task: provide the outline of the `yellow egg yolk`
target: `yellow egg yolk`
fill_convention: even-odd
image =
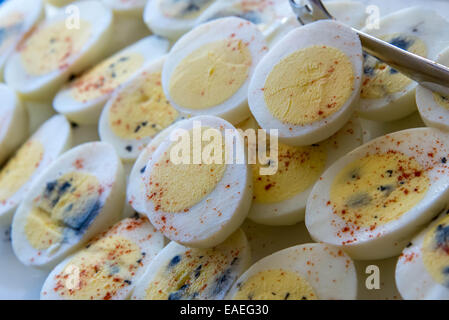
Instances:
[[[72,96],[77,100],[83,102],[90,101],[112,93],[118,86],[126,81],[140,68],[141,68],[145,60],[143,56],[139,53],[131,53],[120,53],[102,62],[84,74],[73,82],[70,86]]]
[[[17,152],[7,163],[0,172],[0,203],[4,203],[13,195],[28,181],[40,164],[44,153],[44,147],[38,140],[30,140],[21,147]]]
[[[354,91],[354,72],[352,64],[347,55],[337,48],[321,46],[312,46],[297,51],[282,59],[272,70],[267,77],[263,90],[265,102],[270,113],[276,118],[285,123],[296,125],[307,125],[330,116],[342,108]]]
[[[182,19],[193,19],[199,16],[209,5],[213,3],[213,0],[167,0],[165,1],[159,1],[159,8],[164,15],[169,18]]]
[[[260,175],[260,169],[263,165],[258,162],[252,166],[253,172],[254,200],[261,203],[274,203],[289,199],[298,194],[306,190],[315,183],[324,169],[326,161],[326,152],[321,146],[295,147],[279,144],[278,147],[278,159],[270,159],[269,161],[278,161],[278,171],[273,175]]]
[[[403,90],[413,82],[411,80],[386,64],[371,56],[366,56],[364,64],[364,75],[361,93],[361,97],[365,99],[379,99],[388,95],[399,92]],[[427,55],[427,48],[424,42],[415,36],[401,34],[397,33],[391,35],[380,37],[383,40],[388,42],[393,45],[405,50],[424,57]]]
[[[9,14],[1,19],[0,24],[0,56],[6,53],[17,40],[20,35],[22,31],[23,23],[24,18],[22,13],[18,12],[14,12]]]
[[[232,274],[233,268],[240,263],[239,259],[239,255],[244,245],[244,240],[241,232],[236,232],[229,238],[225,242],[214,248],[208,249],[189,249],[184,253],[173,256],[168,263],[159,270],[153,280],[148,286],[146,290],[146,300],[169,300],[214,298],[215,295],[227,292],[237,276]]]
[[[67,28],[65,24],[65,19],[43,27],[38,28],[19,48],[21,52],[21,61],[27,73],[35,76],[39,76],[47,74],[54,71],[67,69],[72,59],[82,52],[92,33],[90,22],[80,20],[80,28]]]
[[[413,158],[398,152],[391,151],[387,153],[368,155],[349,164],[338,174],[332,183],[330,194],[330,201],[328,205],[332,206],[334,213],[341,217],[344,221],[358,226],[373,228],[398,219],[405,213],[418,204],[424,197],[429,187],[430,180],[420,164]]]
[[[205,45],[194,51],[180,62],[172,74],[169,83],[169,92],[172,100],[178,105],[185,108],[197,110],[205,109],[216,106],[224,102],[234,95],[241,87],[247,79],[252,62],[252,57],[249,48],[242,40],[232,38],[210,43]]]
[[[82,234],[96,217],[102,206],[99,200],[99,196],[103,191],[97,178],[91,174],[79,172],[72,172],[62,176],[57,180],[48,182],[42,194],[36,201],[27,218],[25,226],[25,234],[29,242],[35,249],[40,250],[48,249],[53,245],[60,243],[69,230],[77,234]]]
[[[204,163],[196,164],[194,162],[193,155],[195,151],[194,146],[194,138],[193,129],[189,133],[190,160],[189,164],[182,163],[176,164],[171,161],[171,148],[178,143],[174,143],[170,149],[164,153],[154,166],[150,177],[148,199],[154,202],[156,211],[162,209],[163,211],[172,213],[186,211],[206,197],[212,192],[223,177],[226,169],[226,165],[224,159],[225,154],[223,137],[218,130],[218,133],[223,141],[220,141],[222,157],[220,163],[212,163],[208,164]],[[204,151],[209,142],[202,141],[202,150]],[[201,135],[207,130],[212,128],[202,127],[201,130]]]
[[[132,241],[117,235],[102,238],[76,254],[67,264],[62,272],[55,276],[56,282],[55,291],[65,298],[81,300],[96,299],[103,299],[108,300],[114,297],[118,291],[131,285],[136,271],[140,267],[143,256],[139,246]]]
[[[177,118],[179,114],[172,106],[165,96],[162,89],[160,72],[146,74],[137,81],[122,91],[111,107],[109,113],[109,126],[118,137],[125,139],[141,139],[147,137],[153,137],[159,132],[173,123]]]
[[[239,300],[317,300],[318,298],[313,289],[307,281],[295,272],[279,269],[275,269],[271,270],[264,270],[252,276],[242,283],[237,284],[238,290],[232,299]]]
[[[423,262],[426,269],[434,280],[438,283],[449,288],[449,216],[445,216],[439,220],[433,228],[426,233],[421,250],[423,254]]]

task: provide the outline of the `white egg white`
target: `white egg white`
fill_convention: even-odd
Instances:
[[[421,86],[416,87],[416,103],[418,107],[419,114],[421,115],[422,119],[427,126],[438,128],[442,130],[449,131],[449,110],[443,106],[439,104],[434,95],[442,96],[437,93],[433,93],[432,91]],[[440,53],[436,61],[441,64],[445,65],[449,65],[449,49],[447,48]]]
[[[61,288],[57,287],[61,283],[69,288],[77,288],[78,283],[72,283],[66,280],[58,280],[57,276],[65,274],[64,270],[69,267],[71,262],[74,257],[82,257],[88,247],[105,238],[118,236],[130,241],[138,246],[143,255],[138,264],[138,268],[133,269],[133,273],[130,279],[126,279],[127,285],[119,289],[113,294],[106,299],[120,300],[127,299],[142,276],[146,267],[164,247],[164,237],[158,232],[154,228],[147,220],[137,216],[132,218],[127,218],[115,224],[111,229],[104,233],[95,237],[85,248],[66,258],[51,271],[42,287],[41,294],[41,299],[46,300],[69,300],[73,298],[69,296],[60,294]],[[106,269],[111,267],[107,261],[87,261],[89,268],[97,262],[99,268]],[[99,285],[98,289],[100,297],[94,297],[94,299],[102,299],[106,293],[104,288]],[[112,262],[115,263],[121,259],[116,256]],[[119,252],[116,255],[123,255],[127,253]],[[102,248],[105,253],[109,252]]]
[[[226,295],[233,284],[239,277],[249,266],[251,262],[251,251],[245,234],[240,228],[224,242],[211,249],[193,249],[179,244],[173,241],[168,244],[153,260],[148,266],[142,278],[131,295],[131,299],[136,300],[143,300],[147,298],[147,290],[151,288],[152,283],[159,281],[163,284],[168,280],[170,285],[179,287],[177,291],[167,292],[167,296],[160,297],[160,299],[177,300],[222,300]],[[178,263],[182,263],[184,259],[188,259],[187,267],[178,271],[182,272],[182,276],[174,272],[170,272]],[[197,280],[203,273],[208,271],[215,270],[206,274],[210,277],[204,283]],[[187,290],[194,286],[199,290],[193,293],[185,291],[183,283],[186,279]],[[161,287],[161,290],[166,289],[173,289]],[[207,283],[207,286],[202,286]]]
[[[292,225],[300,222],[304,220],[306,203],[308,197],[314,185],[313,183],[308,189],[295,195],[289,199],[273,203],[264,203],[253,201],[248,218],[259,224],[274,225]],[[337,160],[362,144],[362,130],[358,119],[352,118],[346,125],[330,138],[320,143],[325,147],[326,159],[325,168],[327,168]]]
[[[228,122],[220,118],[208,116],[199,116],[180,122],[170,136],[166,138],[153,153],[145,168],[144,176],[145,190],[145,196],[151,194],[150,182],[153,170],[158,161],[174,144],[185,131],[189,132],[199,122],[202,128],[207,127],[218,130],[226,141],[223,147],[223,151],[226,155],[225,161],[226,165],[224,173],[212,191],[191,207],[175,213],[166,212],[148,198],[145,202],[147,214],[153,225],[169,239],[190,247],[209,248],[221,243],[241,225],[246,217],[251,204],[252,193],[251,180],[251,172],[248,167],[243,140],[234,127]],[[225,131],[236,133],[233,139],[227,139]]]
[[[63,154],[36,179],[17,210],[13,220],[12,229],[12,243],[14,251],[19,260],[26,265],[39,268],[50,268],[54,266],[85,243],[97,233],[103,231],[115,222],[120,219],[125,195],[125,179],[121,162],[111,145],[101,142],[91,142],[76,147]],[[83,221],[78,221],[81,226],[78,230],[65,220],[61,222],[64,234],[60,242],[51,244],[47,249],[39,250],[32,246],[25,232],[28,217],[31,213],[33,207],[50,192],[48,188],[64,175],[75,172],[87,174],[94,176],[99,181],[98,190],[94,189],[92,193],[98,192],[96,207],[88,212],[78,212],[74,219],[82,217]],[[67,192],[77,192],[73,189]]]
[[[308,231],[314,240],[333,245],[345,250],[352,257],[359,260],[382,259],[398,255],[416,232],[446,206],[449,189],[449,169],[445,162],[449,153],[448,136],[439,130],[428,128],[416,128],[393,133],[373,140],[356,149],[340,159],[327,169],[320,180],[316,183],[307,201],[305,221]],[[382,223],[366,226],[354,224],[353,222],[347,222],[334,212],[330,194],[333,183],[337,175],[348,165],[369,155],[386,154],[393,151],[400,153],[415,160],[422,168],[429,180],[428,188],[421,199],[407,211],[395,219]],[[371,173],[367,170],[366,175]]]
[[[357,275],[353,261],[341,250],[330,245],[315,243],[310,243],[291,247],[272,254],[260,260],[253,265],[237,280],[232,288],[227,295],[227,299],[233,299],[247,280],[261,272],[273,270],[283,270],[295,273],[302,278],[307,281],[320,300],[352,300],[356,299],[357,293]],[[267,295],[272,292],[266,292]]]
[[[446,208],[437,218],[412,239],[405,248],[397,261],[395,275],[396,285],[403,299],[408,300],[449,300],[449,289],[447,283],[441,283],[433,277],[427,268],[423,257],[425,253],[423,251],[424,241],[428,233],[439,226],[443,226],[442,230],[443,234],[447,227],[447,216],[449,211]],[[434,248],[435,251],[444,250],[444,248]],[[448,253],[443,251],[443,256]]]
[[[134,78],[130,80],[115,92],[105,105],[101,114],[98,126],[99,134],[102,141],[106,141],[114,146],[121,159],[128,162],[134,161],[139,155],[145,146],[152,141],[153,137],[149,136],[137,139],[127,139],[117,136],[111,128],[110,126],[109,117],[110,111],[112,106],[122,99],[122,97],[133,93],[139,86],[143,79],[149,74],[157,72],[161,72],[165,59],[164,57],[153,62],[151,62],[140,71]],[[140,120],[151,122],[152,115],[148,114],[145,119]],[[175,122],[183,116],[179,114],[179,117],[175,119]]]
[[[153,153],[178,125],[186,121],[185,120],[181,120],[158,133],[145,148],[141,151],[130,172],[127,187],[127,202],[136,212],[147,215],[151,212],[147,210],[145,192],[145,184],[144,180],[146,167]]]
[[[80,101],[73,97],[72,91],[78,80],[78,81],[82,81],[83,73],[80,77],[67,85],[60,90],[55,97],[53,104],[56,111],[67,116],[67,118],[80,124],[93,124],[97,123],[103,108],[106,102],[111,96],[113,92],[106,90],[108,92],[102,92],[101,95],[93,99]],[[117,57],[135,53],[142,55],[146,62],[156,59],[160,57],[167,52],[169,44],[167,40],[156,36],[150,36],[143,39],[115,54],[113,57]],[[141,68],[138,68],[133,75],[139,73]],[[88,69],[85,74],[89,73]],[[128,80],[133,77],[131,76]]]
[[[87,21],[91,26],[91,33],[88,39],[82,46],[81,51],[71,54],[65,58],[64,63],[57,68],[47,73],[39,75],[33,75],[28,73],[25,68],[22,61],[20,48],[16,49],[6,64],[4,74],[6,82],[19,93],[24,96],[29,98],[38,99],[47,98],[55,93],[64,82],[68,80],[71,74],[76,74],[81,72],[104,57],[106,47],[111,35],[111,29],[113,17],[111,10],[106,7],[98,1],[84,1],[77,3],[78,21]],[[22,45],[26,46],[30,39],[36,33],[62,21],[68,22],[68,16],[64,10],[60,10],[55,15],[38,25],[36,30],[31,33],[28,38],[24,40]]]
[[[32,189],[31,185],[41,174],[48,167],[65,151],[70,148],[72,139],[70,124],[63,115],[56,115],[45,122],[28,140],[24,145],[32,141],[38,141],[44,148],[43,153],[38,165],[29,178],[13,195],[3,202],[0,202],[0,225],[9,225],[18,205],[26,198],[26,194]]]
[[[440,52],[446,47],[449,40],[449,36],[440,30],[445,30],[449,28],[449,22],[432,9],[420,7],[412,7],[392,13],[379,20],[379,28],[366,28],[362,30],[373,36],[378,37],[393,35],[415,37],[419,39],[425,44],[427,52],[426,58],[435,60]],[[359,111],[361,116],[368,119],[382,121],[393,121],[407,116],[416,111],[415,94],[417,83],[413,81],[398,92],[390,93],[386,90],[386,94],[380,98],[365,98],[361,97],[360,102]],[[370,56],[366,57],[364,67],[367,71],[367,58],[370,66],[376,63],[376,59]]]
[[[261,61],[258,65],[251,81],[248,92],[248,101],[251,112],[261,127],[266,130],[277,129],[280,142],[291,145],[306,146],[327,139],[345,125],[355,109],[358,100],[362,71],[362,51],[360,41],[356,33],[342,24],[332,21],[318,21],[302,27],[293,29],[275,45]],[[353,91],[348,99],[340,109],[326,118],[304,125],[295,125],[283,122],[275,118],[269,110],[265,101],[263,88],[272,69],[284,58],[295,52],[316,45],[325,45],[339,49],[348,57],[353,67],[354,76]]]
[[[3,69],[7,59],[21,40],[44,16],[44,7],[41,0],[20,0],[16,1],[9,1],[1,5],[0,10],[0,29],[2,33],[2,37],[0,41],[0,81],[3,81]],[[10,22],[7,20],[9,19],[13,20]]]
[[[51,101],[37,101],[21,99],[22,103],[26,109],[28,113],[28,117],[29,121],[28,126],[30,134],[34,133],[42,124],[56,114],[55,110],[53,109]]]
[[[28,136],[28,114],[22,103],[20,101],[15,92],[5,85],[0,83],[0,101],[2,101],[2,107],[0,110],[0,165],[21,145]]]
[[[366,5],[360,2],[342,0],[344,1],[337,0],[325,4],[326,8],[331,15],[338,21],[348,25],[357,29],[360,29],[364,27],[367,21],[368,14],[367,10]]]
[[[248,118],[250,115],[247,102],[248,88],[250,80],[255,71],[256,67],[268,49],[266,43],[262,34],[255,25],[248,21],[237,17],[225,17],[207,23],[201,24],[178,40],[171,49],[165,62],[162,74],[162,82],[165,94],[175,108],[176,108],[182,113],[193,115],[211,115],[220,117],[234,124],[238,123]],[[170,80],[177,67],[183,59],[191,55],[191,53],[205,45],[211,43],[221,41],[226,39],[233,39],[243,41],[249,50],[251,55],[251,64],[248,71],[248,76],[237,91],[223,102],[217,105],[202,109],[190,109],[182,106],[173,101],[170,94]],[[229,72],[233,72],[230,68]]]
[[[199,14],[216,1],[217,0],[183,0],[179,1],[175,0],[152,0],[147,2],[144,12],[143,18],[148,27],[156,34],[169,38],[171,40],[175,40],[187,32],[197,24],[199,20]]]

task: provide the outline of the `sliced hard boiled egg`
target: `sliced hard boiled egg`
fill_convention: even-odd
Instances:
[[[338,0],[326,3],[326,8],[331,15],[338,21],[348,25],[357,29],[363,28],[366,24],[368,17],[368,13],[367,6],[360,2],[343,0],[343,1]]]
[[[251,182],[251,172],[247,164],[243,140],[236,129],[228,122],[220,118],[208,116],[198,116],[182,122],[170,134],[151,155],[144,172],[145,194],[146,199],[145,203],[149,218],[153,225],[169,239],[191,247],[209,248],[222,242],[241,225],[247,215],[251,202],[252,193]]]
[[[355,259],[365,260],[387,258],[399,254],[411,238],[423,224],[427,223],[448,203],[449,183],[449,169],[447,162],[449,155],[448,135],[436,129],[428,128],[416,128],[393,133],[376,139],[356,149],[340,159],[329,168],[315,185],[308,199],[306,209],[306,225],[313,239],[340,247]]]
[[[179,113],[170,103],[165,96],[162,88],[161,75],[163,64],[166,59],[162,58],[144,67],[138,75],[118,89],[116,93],[110,98],[102,112],[99,123],[99,133],[102,140],[112,144],[121,158],[126,161],[133,161],[151,140],[162,130],[169,126],[181,117]]]
[[[152,0],[147,2],[144,12],[143,18],[148,27],[156,34],[169,38],[171,40],[175,40],[195,26],[198,22],[199,17],[203,11],[217,0]]]
[[[358,100],[361,82],[362,70],[362,51],[359,38],[355,32],[348,27],[335,21],[318,21],[291,31],[271,49],[258,65],[250,84],[248,94],[248,101],[252,113],[261,127],[266,130],[277,129],[280,142],[291,145],[304,146],[325,140],[342,128],[351,116]]]
[[[103,57],[106,45],[109,40],[112,21],[112,12],[98,1],[82,1],[76,4],[76,10],[71,10],[69,16],[63,9],[42,23],[20,43],[5,66],[5,81],[19,93],[24,96],[38,99],[47,98],[56,92],[63,83],[73,74],[77,74]]]
[[[137,216],[132,218],[127,218],[114,225],[111,229],[92,240],[81,250],[67,258],[54,268],[47,278],[41,290],[41,299],[50,300],[62,299],[69,300],[110,300],[127,299],[142,276],[146,267],[164,247],[164,237],[156,231],[146,218]]]
[[[29,266],[45,268],[52,267],[81,246],[96,234],[119,220],[123,208],[125,191],[125,179],[121,162],[111,145],[100,142],[94,142],[81,145],[70,150],[62,155],[42,174],[35,181],[16,212],[12,226],[12,243],[15,254],[22,263]]]
[[[372,120],[389,121],[400,119],[416,111],[415,94],[417,83],[408,78],[386,64],[369,55],[365,55],[363,71],[364,71],[359,111],[361,116]],[[412,7],[391,14],[379,20],[379,28],[363,29],[368,33],[402,49],[430,59],[435,60],[438,54],[446,47],[449,40],[449,35],[440,31],[449,29],[449,22],[432,10],[420,7]]]
[[[233,123],[237,123],[246,119],[250,115],[247,104],[247,92],[250,79],[254,72],[256,66],[267,50],[266,44],[262,34],[255,25],[244,19],[233,17],[228,17],[215,20],[198,26],[178,40],[171,50],[164,65],[162,76],[162,81],[164,92],[174,107],[181,112],[192,115],[200,115],[204,114],[219,116]]]
[[[2,101],[2,106],[0,109],[0,166],[24,141],[28,135],[28,114],[25,108],[13,90],[12,90],[7,86],[0,83],[0,101]]]
[[[439,217],[409,242],[400,256],[396,268],[396,284],[402,298],[409,300],[449,300],[449,278],[448,274],[449,266],[449,211],[445,209]]]
[[[146,203],[145,178],[144,180],[147,165],[152,155],[159,146],[179,124],[183,123],[186,120],[181,120],[158,133],[145,148],[141,151],[130,172],[127,188],[127,200],[129,205],[138,213],[147,215],[151,212],[147,208]]]
[[[43,5],[41,0],[18,0],[16,1],[9,1],[1,5],[0,10],[0,81],[3,81],[3,69],[6,61],[10,54],[14,51],[15,47],[26,34],[29,33],[36,24],[44,15]]]
[[[105,60],[75,79],[61,90],[55,97],[53,104],[56,111],[67,116],[67,118],[80,124],[92,124],[97,123],[103,107],[106,102],[111,96],[116,89],[137,74],[146,63],[160,57],[167,52],[169,44],[167,40],[161,38],[156,36],[149,36],[128,47]]]
[[[230,236],[227,240],[213,248],[205,249],[194,249],[183,246],[175,242],[169,243],[153,260],[148,267],[143,277],[133,292],[131,298],[142,300],[222,300],[228,291],[239,276],[246,270],[250,263],[250,249],[244,232],[239,229]]]
[[[353,261],[340,249],[324,244],[313,243],[296,246],[282,250],[260,260],[248,269],[235,283],[226,299],[241,300],[350,300],[357,299],[357,275]]]
[[[273,175],[264,175],[261,169],[265,167],[260,161],[252,165],[253,175],[253,202],[248,217],[257,223],[271,225],[291,225],[303,221],[307,199],[315,183],[320,177],[324,170],[337,160],[362,144],[363,137],[361,128],[358,120],[354,118],[347,123],[344,127],[330,138],[318,144],[304,147],[294,147],[279,143],[277,154],[269,155],[266,160],[270,162],[270,166],[278,169]]]
[[[423,120],[426,125],[433,127],[439,128],[448,132],[449,128],[449,99],[448,97],[432,91],[421,86],[418,86],[416,90],[416,101],[418,108],[418,110]],[[449,47],[439,54],[437,61],[442,64],[448,66],[449,64]]]
[[[17,207],[25,198],[33,183],[48,166],[54,162],[59,155],[70,147],[71,143],[71,130],[70,125],[64,116],[58,115],[48,120],[39,128],[37,132],[30,137],[0,170],[0,225],[10,225],[13,214]]]

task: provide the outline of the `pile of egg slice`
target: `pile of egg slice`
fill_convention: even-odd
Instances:
[[[269,300],[363,299],[365,266],[383,264],[396,269],[388,284],[396,299],[449,299],[449,121],[449,98],[427,90],[384,63],[364,53],[355,26],[398,47],[449,65],[449,36],[438,31],[449,27],[449,22],[433,10],[413,6],[381,17],[377,29],[367,25],[366,6],[360,2],[341,0],[326,3],[338,21],[324,20],[300,26],[285,0],[96,0],[72,1],[13,0],[0,5],[0,213],[1,250],[15,253],[0,265],[0,272],[20,264],[19,270],[34,270],[47,279],[39,287],[41,299],[208,299]]]

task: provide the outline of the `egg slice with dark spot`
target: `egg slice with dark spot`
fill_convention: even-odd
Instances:
[[[152,224],[169,239],[191,247],[208,248],[217,245],[223,241],[240,226],[247,215],[251,202],[252,193],[251,180],[251,172],[248,166],[243,141],[237,130],[228,122],[220,118],[208,116],[199,116],[181,122],[161,144],[156,148],[146,166],[144,174],[146,211]]]
[[[257,66],[248,90],[248,101],[251,112],[261,127],[266,130],[277,129],[280,142],[288,145],[305,146],[325,140],[334,134],[346,124],[355,110],[360,91],[362,71],[362,50],[359,38],[355,32],[343,24],[331,20],[315,22],[292,30],[270,50]]]
[[[203,11],[217,0],[155,0],[153,1],[148,1],[143,16],[145,22],[150,29],[156,34],[175,40],[195,26],[198,22],[199,17]]]
[[[41,0],[19,0],[17,1],[10,1],[2,4],[0,8],[0,81],[3,81],[3,69],[7,59],[14,50],[15,47],[25,35],[31,31],[38,21],[42,19],[44,15],[43,5]]]
[[[100,117],[99,126],[99,131],[101,139],[112,144],[123,161],[134,161],[147,144],[161,131],[181,118],[181,114],[172,106],[165,96],[162,87],[161,73],[165,59],[162,58],[144,67],[138,75],[118,89],[114,95],[109,99]]]
[[[246,270],[250,263],[250,250],[244,231],[236,230],[226,241],[210,249],[192,249],[173,242],[169,243],[154,259],[148,267],[143,277],[132,293],[131,299],[162,300],[222,300],[237,278]]]
[[[344,250],[355,259],[383,259],[399,254],[415,233],[444,207],[448,204],[449,186],[449,168],[446,161],[449,155],[448,135],[436,129],[428,128],[416,128],[393,133],[376,139],[356,149],[340,159],[327,169],[312,190],[306,205],[306,226],[314,240],[334,245]]]
[[[82,1],[77,4],[77,15],[70,11],[71,15],[66,14],[65,10],[58,11],[55,15],[41,23],[21,41],[5,66],[5,81],[20,94],[29,98],[38,99],[46,99],[54,94],[64,82],[68,80],[71,75],[79,73],[97,61],[104,57],[106,47],[111,35],[112,12],[98,1]]]
[[[408,78],[386,64],[368,55],[364,55],[364,70],[359,111],[361,116],[368,119],[382,121],[391,121],[406,117],[416,111],[415,94],[417,83]],[[421,56],[434,60],[441,51],[448,46],[449,36],[440,30],[449,29],[449,22],[431,9],[419,7],[412,7],[395,12],[379,20],[379,28],[362,30],[369,34],[386,41],[395,46]]]
[[[270,225],[291,225],[304,220],[306,201],[314,185],[326,168],[337,160],[362,144],[362,131],[359,121],[354,118],[348,122],[345,126],[330,138],[318,144],[302,147],[294,147],[279,143],[277,155],[269,156],[265,160],[270,161],[270,165],[275,165],[277,169],[273,175],[264,175],[261,169],[267,166],[259,161],[252,166],[253,174],[253,201],[248,218],[258,223]]]
[[[9,225],[18,205],[26,198],[26,194],[32,189],[32,184],[41,174],[48,167],[66,150],[71,147],[71,130],[70,125],[63,115],[57,115],[46,121],[17,151],[0,170],[0,225]]]
[[[2,101],[2,106],[0,109],[0,166],[24,141],[28,135],[28,114],[25,108],[17,96],[15,92],[5,85],[0,83],[0,101]]]
[[[91,142],[76,147],[68,151],[61,156],[35,181],[15,214],[12,226],[12,243],[14,251],[19,260],[26,265],[44,268],[52,267],[81,246],[96,234],[104,230],[118,220],[121,216],[125,193],[125,179],[121,162],[111,145],[100,142]]]
[[[146,268],[164,246],[164,237],[156,231],[146,218],[137,216],[125,219],[116,224],[109,230],[97,236],[78,252],[67,258],[52,270],[44,284],[41,291],[41,299],[50,300],[60,299],[69,300],[120,300],[127,299],[134,288],[139,282]]]
[[[211,115],[220,117],[234,124],[238,123],[248,118],[250,114],[247,106],[248,86],[251,78],[257,65],[268,49],[262,34],[255,25],[248,21],[237,17],[226,17],[199,25],[176,42],[167,57],[162,73],[162,83],[165,94],[174,107],[183,113],[191,115]]]
[[[258,261],[252,266],[237,280],[227,296],[227,299],[240,300],[355,300],[357,295],[357,275],[353,261],[339,248],[324,244],[313,243],[295,246],[277,252]]]
[[[139,73],[146,63],[160,57],[167,52],[169,44],[167,40],[161,38],[156,36],[149,36],[128,47],[108,58],[76,78],[61,90],[56,96],[53,102],[54,107],[56,111],[65,115],[71,120],[81,124],[92,124],[97,123],[104,105],[116,89]]]

